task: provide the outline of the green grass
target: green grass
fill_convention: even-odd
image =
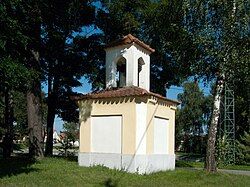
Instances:
[[[186,167],[199,168],[203,168],[204,166],[204,162],[195,162],[191,161],[177,160],[176,163],[176,167]]]
[[[250,186],[250,177],[248,176],[226,174],[222,173],[210,174],[203,171],[177,169],[174,171],[160,172],[149,175],[145,175],[131,174],[120,171],[107,169],[107,168],[99,166],[87,168],[88,167],[79,167],[76,160],[66,160],[62,158],[46,158],[37,162],[30,160],[25,157],[13,158],[7,161],[0,160],[0,186],[74,186],[241,186],[239,187]]]
[[[226,166],[219,166],[219,169],[223,169],[234,170],[245,170],[250,171],[250,165],[230,165]]]
[[[204,162],[197,162],[187,161],[180,160],[176,161],[176,167],[184,167],[199,168],[203,168],[204,166]],[[226,166],[220,166],[217,168],[221,169],[236,170],[245,170],[250,171],[250,165],[230,165]]]

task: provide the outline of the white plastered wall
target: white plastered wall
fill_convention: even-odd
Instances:
[[[136,148],[135,153],[138,154],[146,154],[146,136],[147,130],[146,117],[148,117],[144,114],[147,114],[147,104],[145,103],[139,103],[141,104],[136,104]]]

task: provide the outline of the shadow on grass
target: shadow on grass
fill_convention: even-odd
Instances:
[[[51,156],[54,158],[66,159],[65,160],[74,162],[78,162],[78,156],[72,156],[74,155],[69,156],[65,157],[67,156],[56,155]]]
[[[205,155],[198,154],[192,153],[183,153],[177,152],[176,154],[178,155],[178,159],[180,160],[191,161],[204,161],[205,157]]]
[[[2,178],[8,176],[17,175],[22,173],[26,173],[27,174],[31,172],[36,172],[40,169],[33,168],[30,166],[36,162],[35,159],[31,159],[25,154],[17,154],[19,155],[6,159],[0,158],[0,178]]]
[[[180,160],[176,160],[176,162],[175,166],[178,167],[191,167],[189,168],[193,167],[194,167],[194,166],[185,161]]]
[[[102,185],[104,185],[106,187],[116,187],[117,185],[117,181],[113,180],[110,178],[107,179],[107,181],[106,179]]]

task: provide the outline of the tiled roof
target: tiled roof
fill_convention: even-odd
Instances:
[[[101,91],[95,92],[89,94],[83,95],[73,96],[72,98],[73,100],[92,99],[101,99],[118,97],[122,97],[137,96],[153,96],[160,99],[171,102],[175,104],[181,104],[177,101],[168,99],[167,98],[162,96],[162,95],[151,92],[148,92],[147,90],[134,86],[128,86],[130,87],[114,88],[106,89]]]
[[[123,38],[116,41],[109,43],[111,44],[106,45],[106,48],[115,47],[115,46],[124,45],[135,43],[145,49],[151,52],[151,53],[156,51],[154,50],[156,49],[151,48],[150,46],[141,41],[137,38],[130,34],[127,35],[123,37]]]

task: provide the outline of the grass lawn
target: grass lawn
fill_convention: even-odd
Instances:
[[[79,167],[76,160],[68,160],[61,158],[46,158],[40,161],[34,162],[24,157],[22,158],[13,158],[7,161],[0,160],[0,186],[74,186],[241,186],[239,187],[250,186],[250,176],[233,175],[221,173],[213,174],[209,174],[203,171],[177,169],[174,171],[160,172],[149,175],[145,175],[131,174],[120,171],[112,170],[99,166],[89,168],[85,167]]]
[[[177,161],[176,162],[176,166],[179,167],[188,167],[199,168],[203,168],[204,166],[204,162],[197,162],[187,161],[179,160]],[[236,170],[245,170],[250,171],[250,165],[230,165],[226,166],[220,166],[217,168],[221,169]]]
[[[191,153],[176,152],[176,154],[179,159],[179,160],[176,161],[176,166],[179,167],[186,167],[199,168],[203,168],[204,166],[204,155]],[[237,170],[245,170],[250,171],[250,166],[249,164],[247,165],[227,165],[229,166],[219,165],[218,168],[220,169]]]
[[[229,166],[224,166],[218,167],[221,169],[237,170],[245,170],[250,171],[250,165],[227,165]]]

